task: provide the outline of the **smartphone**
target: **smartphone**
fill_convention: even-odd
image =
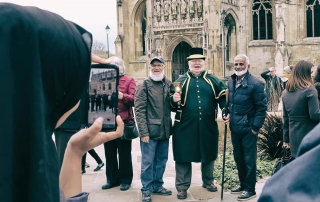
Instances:
[[[116,117],[118,113],[118,94],[119,74],[119,70],[117,66],[109,64],[91,64],[91,69],[88,88],[88,107],[89,105],[88,114],[88,126],[90,127],[95,120],[99,117],[103,117],[104,119],[102,131],[112,131],[116,129]]]

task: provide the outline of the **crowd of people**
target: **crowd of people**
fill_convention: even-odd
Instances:
[[[245,54],[239,54],[234,59],[234,73],[229,79],[226,85],[214,75],[205,70],[205,58],[202,48],[191,48],[187,58],[189,71],[174,81],[180,85],[180,90],[173,87],[172,83],[164,74],[166,66],[163,58],[159,55],[151,59],[149,65],[149,76],[136,85],[134,79],[126,75],[124,61],[118,57],[103,59],[91,54],[92,36],[85,29],[50,12],[33,7],[24,7],[0,2],[0,22],[2,29],[0,40],[1,86],[9,86],[2,89],[1,94],[12,95],[1,98],[1,127],[4,135],[0,147],[2,151],[1,162],[7,162],[1,173],[1,201],[36,201],[40,199],[47,202],[66,201],[86,202],[90,193],[82,192],[81,171],[85,166],[85,153],[92,150],[96,146],[104,144],[106,163],[106,183],[101,189],[109,189],[120,185],[121,192],[130,189],[133,176],[131,153],[132,140],[121,140],[125,125],[133,122],[135,117],[140,137],[142,202],[152,202],[152,194],[167,196],[173,192],[164,187],[163,176],[168,158],[169,140],[171,136],[175,163],[175,185],[178,199],[186,199],[191,184],[192,162],[201,163],[202,187],[211,193],[219,190],[214,183],[213,169],[218,153],[218,135],[217,117],[218,107],[222,110],[223,123],[230,125],[234,159],[237,166],[239,185],[231,189],[231,194],[239,194],[238,201],[244,201],[255,197],[257,147],[258,133],[263,124],[268,110],[274,111],[273,101],[281,98],[283,102],[284,138],[283,146],[290,148],[295,160],[268,180],[258,201],[309,201],[318,196],[318,186],[291,180],[298,176],[308,176],[310,181],[318,183],[317,173],[319,162],[318,148],[320,112],[319,106],[320,66],[316,69],[314,79],[311,75],[313,64],[303,60],[290,69],[290,76],[285,85],[275,74],[275,69],[271,68],[260,75],[266,80],[266,85],[250,73],[250,60]],[[64,139],[63,156],[60,167],[56,148],[52,139],[52,134],[80,104],[81,97],[85,94],[92,61],[105,64],[113,64],[119,67],[120,76],[119,81],[117,128],[111,132],[101,132],[103,118],[99,118],[89,127],[76,132]],[[102,160],[97,157],[98,171],[103,165]],[[171,111],[175,112],[174,125],[171,119]],[[135,107],[135,116],[131,108]]]

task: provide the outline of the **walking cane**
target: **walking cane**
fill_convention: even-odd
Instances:
[[[224,137],[223,154],[223,159],[222,176],[221,193],[221,201],[223,201],[224,187],[224,177],[225,167],[225,163],[226,147],[227,131],[227,124],[225,124],[224,133]],[[227,88],[225,92],[226,96],[226,114],[228,114],[228,99],[229,91]]]

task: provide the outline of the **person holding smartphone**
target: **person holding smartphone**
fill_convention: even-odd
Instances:
[[[57,153],[52,136],[54,129],[60,126],[79,105],[81,96],[86,91],[90,73],[92,37],[90,33],[75,23],[66,20],[57,14],[34,7],[27,7],[6,3],[0,3],[0,22],[1,26],[0,39],[0,83],[1,87],[0,94],[10,96],[3,96],[0,100],[0,121],[1,133],[0,150],[2,154],[0,161],[7,163],[0,171],[0,187],[1,201],[26,202],[43,201],[47,202],[70,201],[85,202],[88,198],[88,193],[82,192],[81,171],[81,158],[85,152],[105,142],[122,136],[124,125],[119,115],[117,119],[117,127],[115,131],[107,133],[101,132],[103,118],[98,118],[90,128],[82,129],[71,137],[67,145],[59,177],[59,165]]]

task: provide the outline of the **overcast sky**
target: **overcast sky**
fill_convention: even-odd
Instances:
[[[60,15],[66,19],[74,22],[81,26],[87,30],[92,33],[94,41],[98,41],[103,43],[107,46],[107,35],[105,31],[106,25],[109,25],[110,29],[109,38],[109,46],[110,52],[115,53],[115,47],[114,42],[117,35],[117,27],[116,0],[12,0],[4,1],[0,0],[0,2],[7,2],[21,5],[26,6],[35,6],[56,13]]]

